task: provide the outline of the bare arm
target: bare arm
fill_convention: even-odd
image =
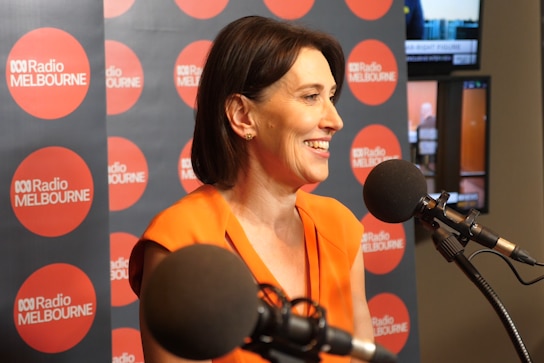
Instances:
[[[179,363],[196,362],[189,360],[183,359],[170,353],[160,346],[151,335],[147,327],[143,318],[142,305],[140,302],[140,327],[145,363]],[[144,258],[144,266],[141,286],[143,291],[148,281],[150,274],[156,267],[170,252],[157,244],[152,242],[147,242],[145,247]],[[211,363],[211,361],[197,361],[200,363]]]
[[[365,274],[362,251],[360,248],[351,270],[351,282],[353,302],[354,312],[354,337],[359,340],[366,341],[374,341],[373,327],[372,325],[371,316],[368,307],[365,290],[366,290],[364,272]],[[353,363],[361,361],[352,358]]]

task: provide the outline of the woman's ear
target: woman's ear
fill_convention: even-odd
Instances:
[[[229,120],[231,127],[236,134],[243,138],[247,138],[247,135],[254,135],[254,126],[250,111],[252,106],[251,101],[246,97],[240,94],[233,94],[228,97],[225,103],[225,112]]]

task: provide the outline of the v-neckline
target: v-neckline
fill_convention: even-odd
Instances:
[[[229,208],[229,216],[226,227],[225,237],[227,242],[244,261],[251,271],[258,283],[267,283],[277,287],[282,288],[277,280],[257,253],[253,246],[248,239],[239,221]],[[298,205],[296,206],[302,221],[304,230],[306,267],[307,271],[305,285],[306,297],[315,302],[319,302],[320,287],[319,264],[319,255],[317,233],[313,221]],[[286,296],[290,299],[301,297]]]

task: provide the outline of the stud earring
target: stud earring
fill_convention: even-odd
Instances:
[[[245,139],[248,141],[252,140],[254,137],[255,136],[250,133],[246,133],[245,135]]]

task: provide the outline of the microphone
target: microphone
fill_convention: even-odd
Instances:
[[[454,210],[445,206],[448,194],[443,192],[438,201],[427,195],[427,184],[424,176],[418,168],[411,162],[399,159],[391,159],[380,163],[371,170],[364,184],[363,191],[363,198],[369,212],[377,218],[387,223],[401,223],[414,216],[425,222],[432,223],[437,219],[460,233],[465,242],[470,239],[517,261],[531,265],[535,265],[537,261],[517,245],[499,236],[488,228],[476,223],[475,219],[479,212],[473,209],[469,215],[465,216]]]
[[[223,356],[242,344],[257,323],[258,315],[257,287],[248,269],[236,255],[222,248],[210,245],[197,244],[185,247],[169,254],[154,270],[141,294],[141,301],[143,309],[143,316],[152,335],[164,348],[179,357],[194,360],[205,360]]]
[[[277,308],[270,305],[258,296],[258,287],[255,283],[251,273],[243,261],[229,250],[209,244],[194,244],[171,253],[155,268],[141,294],[143,315],[150,332],[160,345],[175,355],[183,358],[195,360],[206,360],[220,357],[239,347],[245,349],[250,345],[254,347],[265,346],[267,341],[284,343],[310,345],[317,340],[314,319],[289,313],[287,317]],[[319,350],[338,355],[349,355],[369,362],[384,363],[396,363],[396,356],[380,346],[370,342],[365,342],[354,340],[348,332],[325,325],[325,339],[320,343]]]
[[[349,333],[341,329],[328,326],[324,322],[324,312],[322,317],[305,317],[288,313],[282,313],[276,308],[261,299],[259,307],[259,316],[257,325],[252,336],[253,341],[245,346],[247,350],[259,351],[259,344],[270,344],[275,347],[283,345],[292,353],[299,355],[311,353],[311,348],[317,347],[319,351],[342,356],[348,355],[354,358],[373,363],[394,363],[398,361],[396,355],[378,344],[353,339]]]

